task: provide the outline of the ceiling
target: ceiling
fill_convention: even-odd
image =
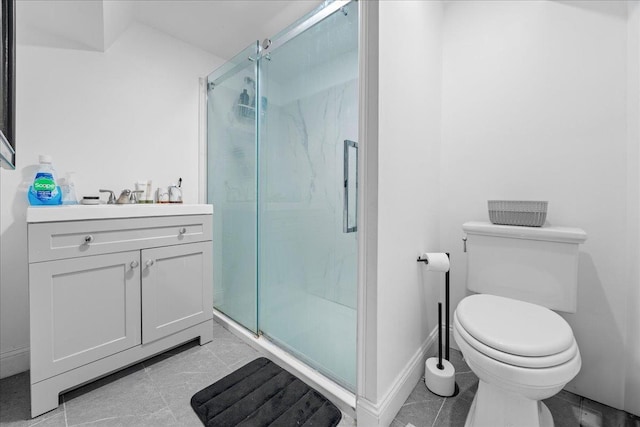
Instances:
[[[228,59],[253,42],[272,36],[321,4],[321,0],[83,0],[17,0],[16,10],[18,43],[43,46],[104,51],[134,22],[139,22],[191,44],[224,59]]]
[[[201,48],[225,59],[229,59],[253,42],[272,36],[318,6],[322,2],[311,0],[207,0],[202,1],[185,0],[181,1],[151,0],[135,1],[134,13],[136,20]]]

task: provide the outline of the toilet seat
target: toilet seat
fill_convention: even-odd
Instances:
[[[461,326],[456,314],[454,314],[454,326],[461,337],[467,343],[476,350],[487,356],[504,363],[514,366],[526,368],[547,368],[563,364],[575,357],[579,350],[577,344],[574,339],[570,347],[564,351],[553,355],[532,357],[515,355],[497,350],[482,343],[474,338]]]
[[[571,329],[564,319],[555,313],[543,307],[517,300],[491,295],[478,294],[467,297],[460,302],[454,314],[454,326],[460,335],[471,347],[491,358],[510,365],[528,368],[545,368],[560,365],[574,358],[579,351]]]

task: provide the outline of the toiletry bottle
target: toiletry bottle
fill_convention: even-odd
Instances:
[[[151,191],[150,189],[151,185],[151,181],[140,180],[135,183],[135,190],[141,192],[138,199],[138,203],[152,203],[153,201],[151,197]]]
[[[249,95],[247,91],[247,89],[243,89],[243,91],[240,95],[239,102],[240,105],[247,106],[249,105]]]
[[[247,89],[243,89],[243,91],[240,95],[239,100],[239,112],[242,117],[248,117],[249,113],[248,105],[250,100],[249,95],[247,91]]]
[[[78,204],[75,187],[75,172],[68,172],[65,176],[65,178],[61,178],[60,181],[61,196],[62,204]]]
[[[169,203],[169,190],[166,188],[159,187],[157,190],[157,203]]]
[[[28,199],[31,205],[58,205],[62,203],[61,198],[61,191],[56,182],[55,171],[52,166],[52,158],[48,155],[39,155],[39,168],[34,178],[33,183],[29,188],[28,195]]]

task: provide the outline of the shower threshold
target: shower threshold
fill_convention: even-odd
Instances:
[[[245,328],[218,310],[213,309],[214,319],[224,327],[252,347],[298,377],[306,383],[320,392],[333,403],[342,411],[355,419],[355,413],[356,399],[355,395],[282,349],[268,339],[261,336],[257,337]]]

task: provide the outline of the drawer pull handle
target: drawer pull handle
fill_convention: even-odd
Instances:
[[[134,260],[135,261],[132,261],[130,265],[132,269],[133,269],[137,268],[139,264],[138,261]]]
[[[179,229],[179,234],[182,235],[186,234],[187,231],[185,227],[183,227]]]
[[[155,264],[155,260],[151,259],[149,260],[147,260],[146,263],[147,268],[148,268],[154,265]]]
[[[85,244],[89,244],[93,242],[94,238],[92,235],[89,235],[85,236],[84,240]]]

